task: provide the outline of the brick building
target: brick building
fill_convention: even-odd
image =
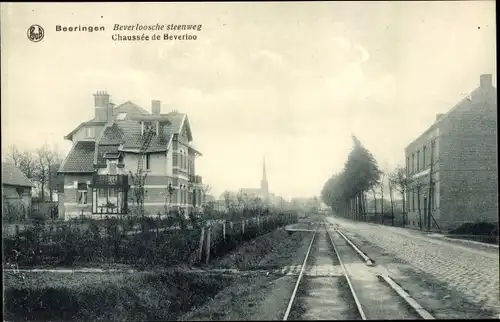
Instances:
[[[409,185],[407,190],[408,212],[406,224],[427,229],[435,227],[437,223],[441,229],[448,230],[469,222],[498,222],[497,126],[497,108],[496,89],[492,84],[492,75],[480,75],[480,86],[472,92],[470,96],[463,99],[445,114],[437,114],[435,123],[405,148],[407,176],[409,180]],[[430,195],[430,214],[428,208]]]
[[[176,111],[161,115],[161,101],[152,100],[152,114],[129,101],[114,107],[106,92],[98,92],[95,96],[94,119],[82,123],[64,138],[73,142],[73,146],[58,171],[64,175],[64,193],[60,195],[60,216],[67,218],[83,215],[88,216],[106,214],[126,214],[135,206],[133,189],[130,173],[137,174],[139,158],[142,158],[142,167],[146,175],[144,186],[145,190],[144,209],[150,215],[162,214],[172,209],[184,209],[186,215],[194,209],[201,209],[202,190],[202,178],[195,174],[195,157],[202,155],[192,146],[193,136],[187,115]],[[144,155],[139,152],[144,142],[149,127],[153,134]]]

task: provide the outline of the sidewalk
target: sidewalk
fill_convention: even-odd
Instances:
[[[449,243],[455,244],[459,244],[463,246],[477,249],[478,248],[490,251],[499,249],[499,245],[485,243],[464,239],[459,239],[447,237],[447,235],[445,234],[434,232],[430,232],[408,227],[399,227],[379,224],[367,222],[360,221],[356,221],[341,217],[327,217],[332,219],[337,220],[348,222],[354,224],[363,224],[378,227],[383,227],[396,233],[401,234],[401,233],[406,234],[410,233],[417,236],[425,238],[429,238],[433,240],[438,240]]]

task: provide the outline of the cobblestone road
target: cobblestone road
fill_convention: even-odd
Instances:
[[[459,291],[466,296],[469,300],[482,306],[500,313],[499,276],[499,262],[498,249],[484,250],[453,243],[448,241],[434,239],[410,230],[354,222],[336,217],[329,217],[329,221],[337,224],[347,231],[357,234],[368,241],[384,249],[393,256],[402,260],[414,267],[431,275]]]

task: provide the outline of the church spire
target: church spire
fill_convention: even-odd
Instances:
[[[269,191],[267,179],[266,169],[265,162],[265,158],[263,158],[263,170],[261,184],[261,193],[265,201],[267,202],[269,197]]]
[[[263,158],[263,168],[262,181],[267,181],[266,168],[265,162],[265,158]]]

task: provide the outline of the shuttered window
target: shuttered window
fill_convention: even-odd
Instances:
[[[178,166],[179,160],[178,161],[179,155],[178,157],[178,152],[173,152],[173,158],[172,165],[174,166]]]

